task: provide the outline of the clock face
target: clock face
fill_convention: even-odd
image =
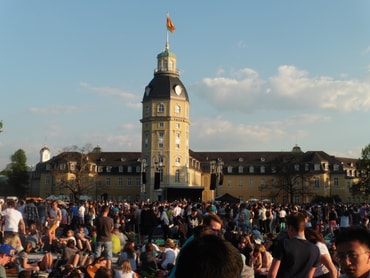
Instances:
[[[180,85],[176,85],[174,89],[175,89],[175,93],[178,95],[181,95],[182,91],[182,87]]]
[[[151,89],[148,85],[145,89],[145,93],[147,97],[150,93]]]

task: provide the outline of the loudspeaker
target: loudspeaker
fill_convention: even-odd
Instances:
[[[224,177],[222,173],[221,173],[219,177],[219,185],[223,185],[223,179]]]
[[[216,189],[217,175],[215,174],[211,174],[210,186],[210,190],[214,190]]]
[[[158,172],[155,173],[154,185],[154,189],[160,189],[160,173]]]
[[[142,172],[142,184],[146,184],[146,173],[144,172]]]

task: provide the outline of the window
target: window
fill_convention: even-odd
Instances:
[[[320,164],[315,164],[314,166],[314,170],[317,171],[319,171],[321,167],[320,168]]]
[[[272,179],[271,184],[274,189],[277,185],[277,183],[275,179]]]
[[[317,178],[314,178],[314,186],[315,188],[319,188],[320,186],[320,182],[319,178],[315,177]]]
[[[232,180],[228,180],[227,182],[227,186],[230,187],[232,186]]]
[[[299,164],[295,164],[294,167],[294,169],[295,171],[299,171],[300,169],[300,165]]]
[[[276,173],[277,172],[276,167],[277,166],[272,166],[271,171],[272,173]]]
[[[164,126],[164,122],[159,122],[158,125],[158,127],[163,128]]]
[[[252,173],[254,173],[254,166],[250,166],[249,168],[249,172]]]
[[[325,171],[328,171],[329,169],[329,164],[327,163],[323,163],[323,167]]]
[[[59,165],[60,170],[62,171],[66,169],[66,164],[63,163]]]
[[[111,183],[110,177],[107,177],[106,180],[106,185],[110,185]]]
[[[175,126],[176,128],[180,128],[180,123],[176,123]]]
[[[118,185],[122,186],[123,184],[123,178],[122,177],[118,177]]]
[[[251,179],[249,181],[249,186],[252,187],[254,186],[254,181],[255,180]]]
[[[123,166],[121,164],[119,167],[119,172],[122,173],[123,171]]]
[[[165,112],[165,108],[164,103],[163,105],[162,103],[158,105],[157,110],[158,113],[162,113]]]
[[[309,164],[307,162],[305,165],[305,171],[309,171]]]
[[[99,173],[103,172],[103,166],[98,166],[98,171]]]
[[[243,180],[238,180],[238,185],[239,187],[243,187]]]
[[[175,182],[180,182],[180,170],[176,170],[175,175]]]
[[[158,147],[159,149],[163,149],[164,147],[163,141],[162,143],[158,143]]]
[[[130,186],[132,185],[132,179],[133,178],[129,177],[127,179],[127,185]]]
[[[334,178],[333,181],[333,186],[335,187],[339,187],[339,178]]]
[[[238,173],[243,173],[243,166],[239,166],[238,169]]]
[[[70,171],[75,171],[76,167],[76,163],[70,163]]]
[[[158,136],[159,138],[163,138],[164,136],[164,131],[158,131]]]
[[[51,180],[51,179],[50,175],[46,175],[45,178],[45,185],[49,185]]]
[[[145,106],[145,114],[148,115],[150,111],[150,110],[149,106]]]
[[[141,178],[140,177],[136,177],[135,182],[136,185],[139,186],[141,185]]]
[[[127,167],[127,171],[128,173],[132,173],[132,166],[131,165]]]
[[[179,158],[181,157],[176,157],[175,164],[176,162],[176,166],[180,166],[181,159]]]
[[[230,173],[232,173],[233,169],[233,167],[232,166],[228,166],[227,168],[227,172]]]
[[[106,172],[111,172],[112,166],[107,166],[106,168]]]
[[[50,164],[46,164],[46,169],[48,172],[51,168],[51,165]]]
[[[160,181],[163,182],[163,169],[161,169],[159,170],[160,176]]]
[[[338,164],[334,164],[333,167],[334,172],[335,171],[339,171],[339,165]]]
[[[141,171],[141,166],[139,165],[137,166],[136,167],[136,173],[140,173]]]
[[[260,168],[260,172],[263,173],[265,173],[265,166],[261,166]]]
[[[175,113],[180,113],[181,111],[181,106],[177,104],[175,107]]]
[[[263,178],[260,182],[260,186],[262,190],[263,189],[266,187],[266,183],[264,179]]]

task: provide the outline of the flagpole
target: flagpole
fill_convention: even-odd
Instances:
[[[169,37],[168,35],[169,31],[167,27],[167,21],[166,23],[166,41],[165,50],[169,50],[169,44],[168,39],[169,41]],[[167,12],[166,19],[166,21],[169,16],[169,12]]]

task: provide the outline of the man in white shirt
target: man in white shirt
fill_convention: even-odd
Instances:
[[[4,226],[4,239],[16,235],[20,232],[24,234],[25,232],[25,225],[21,212],[15,209],[15,202],[14,200],[10,200],[8,201],[7,202],[7,208],[0,213],[1,215],[1,221]]]

